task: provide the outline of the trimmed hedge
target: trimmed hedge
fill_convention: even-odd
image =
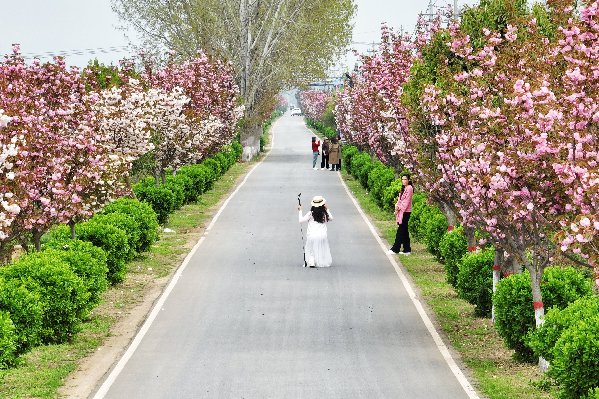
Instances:
[[[424,212],[424,219],[421,219],[421,226],[424,230],[423,235],[427,250],[436,257],[439,261],[443,261],[440,250],[439,245],[443,235],[447,232],[448,226],[448,222],[446,217],[437,207],[429,207],[429,210]]]
[[[390,168],[386,166],[379,161],[376,161],[372,169],[367,176],[367,184],[370,190],[370,194],[374,197],[375,201],[379,207],[384,208],[384,193],[386,188],[390,186],[395,179],[395,172]]]
[[[55,251],[51,253],[66,262],[80,279],[84,282],[86,288],[90,295],[88,302],[88,310],[91,311],[100,301],[102,292],[106,290],[108,286],[107,276],[108,272],[107,260],[105,252],[100,248],[95,246],[90,242],[79,240],[71,240],[53,239],[44,244],[44,251]]]
[[[14,364],[16,357],[16,351],[17,347],[16,340],[16,329],[12,321],[8,312],[0,310],[0,368],[6,368]]]
[[[398,198],[401,191],[402,185],[401,179],[395,179],[386,187],[384,188],[382,198],[382,207],[385,211],[394,212],[396,203]],[[413,203],[414,199],[415,193],[413,197]],[[412,215],[410,218],[410,223],[411,221]]]
[[[42,325],[42,310],[40,294],[36,291],[32,291],[22,284],[19,280],[11,279],[7,280],[0,276],[0,311],[4,311],[8,312],[15,327],[15,353],[23,353],[29,348],[39,344],[41,339]]]
[[[149,204],[157,215],[158,222],[161,224],[166,223],[169,214],[175,210],[175,194],[169,189],[163,186],[156,186],[153,178],[147,178],[133,186],[133,190],[137,199]]]
[[[534,361],[535,357],[533,351],[526,343],[527,334],[535,328],[535,322],[530,275],[527,270],[522,273],[515,274],[501,280],[497,286],[493,299],[495,307],[495,323],[497,331],[509,348],[514,349],[516,358],[526,361]],[[545,309],[557,308],[562,309],[579,298],[591,296],[592,292],[591,281],[581,273],[572,268],[549,267],[545,270],[541,284],[541,291]]]
[[[450,231],[446,231],[439,242],[439,251],[444,262],[444,266],[446,274],[446,281],[455,288],[457,287],[460,261],[468,252],[468,247],[467,240],[464,234],[463,227],[460,226]]]
[[[526,343],[533,349],[536,356],[541,356],[550,362],[553,362],[555,345],[564,331],[575,325],[578,321],[592,318],[594,316],[599,314],[599,296],[591,296],[578,299],[564,309],[554,308],[550,309],[545,316],[545,320],[543,325],[529,333],[526,339]]]
[[[158,228],[159,226],[157,216],[149,204],[135,199],[127,198],[119,198],[106,206],[103,210],[104,214],[115,213],[119,213],[126,214],[132,217],[137,221],[139,228],[139,239],[134,248],[137,253],[146,252],[154,242],[158,240]]]
[[[427,203],[426,196],[422,193],[415,193],[413,196],[412,206],[412,210],[410,218],[408,227],[410,236],[416,240],[424,243],[424,228],[420,227],[425,223],[421,223],[421,220],[427,220],[421,216],[431,207]]]
[[[141,231],[140,226],[136,219],[126,214],[117,212],[102,214],[104,213],[98,213],[96,214],[89,220],[95,223],[103,224],[113,226],[123,230],[126,234],[128,246],[127,252],[123,254],[126,262],[133,260],[137,254],[135,248],[140,247]]]
[[[474,306],[474,315],[482,317],[490,317],[492,308],[492,298],[493,294],[492,290],[493,282],[492,269],[494,262],[494,248],[490,247],[480,251],[468,253],[462,258],[459,264],[459,272],[457,278],[457,289],[459,296]]]
[[[550,376],[556,380],[561,388],[560,397],[566,399],[576,399],[581,398],[595,390],[595,396],[599,387],[599,313],[587,318],[579,320],[572,326],[564,331],[553,348],[554,357],[548,372]]]
[[[352,160],[354,156],[359,154],[359,151],[357,147],[351,145],[347,145],[342,148],[342,161],[344,166],[349,173],[351,173]]]
[[[42,318],[41,339],[43,343],[61,343],[67,341],[75,333],[79,331],[81,321],[87,314],[90,295],[86,290],[84,282],[73,272],[68,264],[51,252],[44,251],[36,253],[27,254],[9,266],[0,269],[0,275],[7,280],[16,280],[30,291],[39,295],[42,312]]]

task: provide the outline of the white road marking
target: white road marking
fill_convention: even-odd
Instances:
[[[397,263],[393,255],[388,254],[387,256],[390,262],[393,266],[408,294],[434,341],[438,349],[456,378],[470,399],[480,399],[478,395],[461,370],[451,355],[447,347],[441,338],[416,295],[414,290],[409,281]],[[357,201],[343,180],[339,172],[339,178],[345,189],[349,197],[367,225],[375,238],[384,252],[386,252],[388,248],[377,233],[375,228],[360,207]]]
[[[196,252],[204,240],[206,236],[230,201],[247,181],[255,170],[268,156],[274,147],[274,133],[272,137],[271,148],[262,160],[255,165],[248,173],[243,180],[222,205],[205,230],[204,234],[198,241],[186,257],[173,276],[173,277],[155,305],[152,309],[148,317],[134,338],[124,354],[104,381],[93,397],[93,399],[100,399],[104,398],[120,373],[123,369],[136,350],[155,319],[162,308],[166,300],[184,271],[190,260]],[[277,120],[272,126],[272,130],[276,124]]]

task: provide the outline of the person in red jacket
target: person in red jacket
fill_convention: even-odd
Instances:
[[[408,224],[412,208],[413,186],[409,175],[405,175],[401,177],[402,183],[402,188],[395,206],[395,215],[398,226],[394,244],[387,252],[389,254],[395,254],[399,253],[405,255],[410,255],[411,251],[410,240],[408,228]],[[403,245],[403,253],[401,250]]]
[[[316,170],[317,170],[316,165],[320,151],[319,153],[320,140],[316,141],[316,137],[313,136],[312,138],[312,142],[313,162],[313,169]]]

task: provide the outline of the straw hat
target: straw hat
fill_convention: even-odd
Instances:
[[[319,207],[325,205],[326,202],[324,197],[320,196],[316,196],[312,198],[311,205],[314,207]]]

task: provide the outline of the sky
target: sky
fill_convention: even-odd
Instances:
[[[126,48],[130,43],[124,32],[116,29],[121,23],[111,8],[109,0],[0,0],[3,18],[0,24],[0,54],[10,54],[13,43],[20,43],[22,54],[28,57],[37,56],[43,60],[48,60],[48,53],[58,54],[63,51],[69,51],[65,56],[68,65],[85,66],[90,59],[96,58],[106,64],[116,64],[119,59],[132,54]],[[402,28],[412,34],[419,12],[426,12],[429,1],[441,7],[449,2],[453,5],[453,0],[355,0],[357,7],[352,48],[361,53],[367,52],[380,38],[380,27],[383,22],[398,30]],[[356,59],[350,53],[340,61],[336,72],[345,72],[341,69],[352,69]],[[477,0],[457,0],[458,7],[468,4],[474,4]],[[129,33],[130,37],[135,38],[135,34]],[[74,54],[74,50],[82,54]]]

